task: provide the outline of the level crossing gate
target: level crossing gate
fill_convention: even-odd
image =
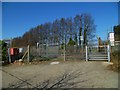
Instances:
[[[103,60],[110,62],[110,46],[108,45],[103,45],[98,47],[97,45],[90,45],[86,46],[86,61],[94,60],[98,61]]]

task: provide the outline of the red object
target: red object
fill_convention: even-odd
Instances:
[[[14,48],[10,48],[10,55],[14,55]]]
[[[10,55],[15,55],[19,54],[19,50],[16,48],[10,48]]]

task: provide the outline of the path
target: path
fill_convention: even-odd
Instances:
[[[54,78],[59,76],[66,72],[68,73],[73,71],[80,72],[80,74],[76,76],[78,77],[74,79],[73,78],[72,82],[78,82],[75,87],[80,88],[117,88],[118,86],[118,73],[107,69],[108,64],[107,62],[99,61],[87,61],[89,62],[81,61],[67,61],[65,62],[60,62],[60,64],[56,65],[50,65],[50,62],[42,63],[43,64],[31,65],[25,65],[21,66],[15,65],[11,65],[3,67],[2,77],[3,81],[3,87],[8,87],[12,85],[12,84],[16,84],[16,82],[22,82],[18,79],[26,80],[26,81],[34,86],[37,84],[46,80],[54,79]],[[12,76],[13,74],[15,76]],[[11,73],[12,75],[10,75]],[[6,73],[7,72],[9,73]],[[19,78],[16,78],[17,77]],[[80,82],[81,81],[83,82]]]

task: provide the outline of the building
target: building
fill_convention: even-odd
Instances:
[[[3,39],[4,42],[7,43],[7,47],[11,47],[12,43],[12,39]]]

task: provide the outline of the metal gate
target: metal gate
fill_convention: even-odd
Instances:
[[[110,61],[110,46],[108,45],[103,45],[98,47],[97,45],[92,45],[90,46],[86,46],[86,60],[108,60],[109,63]]]

